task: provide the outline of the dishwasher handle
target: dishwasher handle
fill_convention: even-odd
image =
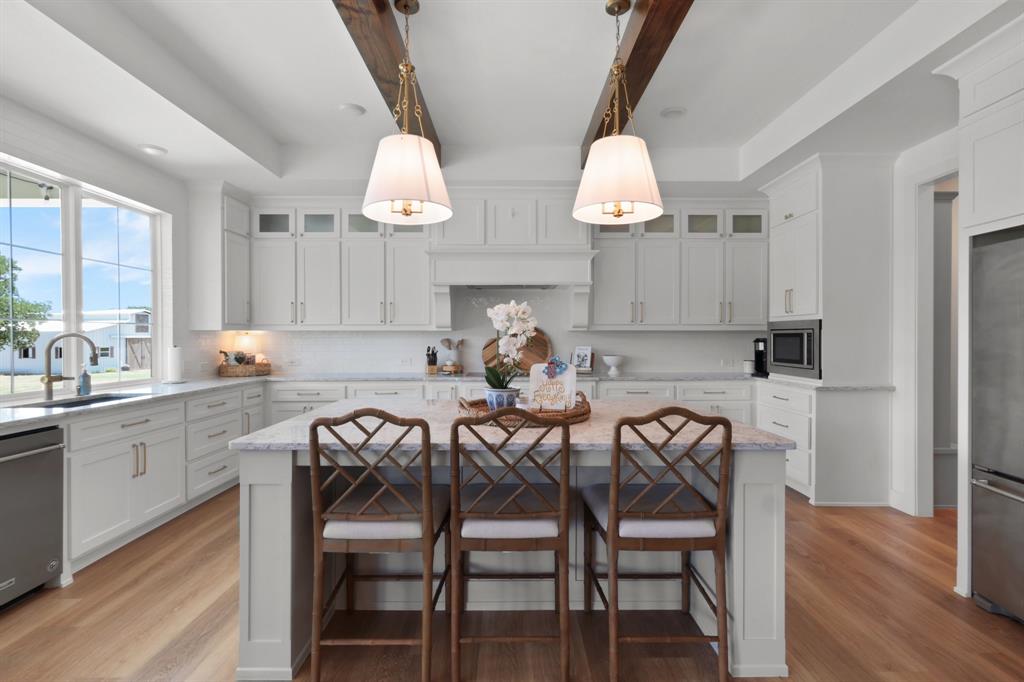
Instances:
[[[54,444],[3,457],[0,457],[0,463],[3,463],[20,459],[52,451],[58,449],[64,449],[65,445],[61,443],[59,444]]]

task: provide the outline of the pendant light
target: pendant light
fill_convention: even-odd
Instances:
[[[664,210],[646,144],[636,133],[636,127],[628,93],[624,66],[620,57],[620,16],[630,8],[631,0],[606,0],[606,11],[616,18],[616,51],[609,78],[609,103],[604,113],[604,126],[601,138],[592,143],[585,165],[573,210],[573,218],[583,223],[607,225],[619,225],[645,222],[661,216]],[[632,125],[632,135],[623,133],[624,126],[620,126],[620,104],[623,100],[628,125]]]
[[[361,212],[368,218],[381,223],[404,225],[426,225],[446,221],[452,216],[451,204],[434,146],[423,134],[422,111],[418,98],[415,69],[411,62],[409,50],[409,16],[419,10],[418,0],[395,0],[395,9],[405,16],[404,58],[399,65],[399,91],[393,114],[401,132],[381,138],[373,164]],[[419,135],[409,133],[410,95],[413,101],[412,112],[419,127]]]

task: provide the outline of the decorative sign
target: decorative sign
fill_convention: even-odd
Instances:
[[[575,406],[576,386],[576,368],[562,361],[558,356],[554,356],[545,364],[538,363],[531,366],[530,372],[529,407],[551,410],[565,410]]]

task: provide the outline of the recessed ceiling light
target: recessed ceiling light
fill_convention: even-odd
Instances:
[[[140,144],[136,147],[146,154],[153,156],[162,156],[168,153],[167,149],[156,145],[148,144]]]
[[[339,106],[339,110],[346,114],[354,116],[362,116],[366,111],[365,107],[355,103],[344,103]]]
[[[683,117],[687,112],[686,108],[682,107],[669,107],[661,110],[660,115],[662,118],[669,119],[677,119]]]

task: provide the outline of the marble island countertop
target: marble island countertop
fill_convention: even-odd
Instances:
[[[481,382],[485,380],[482,372],[470,372],[460,375],[428,375],[416,372],[397,372],[335,373],[297,372],[273,374],[264,378],[272,382],[297,381],[377,381],[381,382],[400,381],[418,382],[423,381],[452,382]],[[738,372],[632,372],[613,377],[605,373],[577,374],[577,381],[732,381],[752,379],[751,375]],[[518,380],[527,381],[525,376]]]
[[[338,401],[234,440],[230,444],[230,449],[246,451],[278,451],[307,450],[310,422],[317,417],[339,416],[361,407],[378,407],[398,416],[423,418],[429,423],[431,442],[435,453],[450,451],[451,422],[460,414],[458,402],[414,399],[388,399],[384,400],[349,399]],[[674,401],[659,399],[629,399],[625,400],[591,400],[592,414],[590,420],[570,426],[573,451],[591,450],[610,451],[616,420],[626,415],[643,415],[669,405],[678,405]],[[793,441],[748,425],[734,422],[732,439],[734,450],[789,450],[797,447]],[[691,423],[674,442],[675,450],[685,447],[705,429]],[[380,448],[386,447],[403,430],[397,427],[386,426],[376,440]],[[627,431],[623,436],[623,446],[628,449],[647,449],[638,436]],[[536,429],[523,429],[512,438],[514,443],[529,444],[538,436]],[[655,424],[643,433],[656,442],[662,440],[666,432]],[[341,433],[353,443],[363,439],[355,427],[346,427]],[[719,442],[719,429],[697,449],[702,450],[713,449]],[[415,450],[419,445],[412,436],[398,450]],[[498,433],[496,428],[490,427],[483,430]],[[668,423],[673,426],[679,423],[677,419]],[[481,445],[474,443],[475,447],[482,449]]]

